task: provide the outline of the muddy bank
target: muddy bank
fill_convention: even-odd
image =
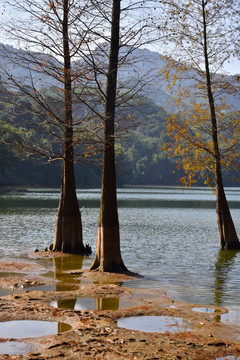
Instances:
[[[112,359],[159,359],[178,360],[215,359],[229,355],[240,356],[240,329],[220,322],[221,315],[228,310],[221,308],[210,307],[208,312],[192,311],[201,305],[184,303],[172,300],[165,292],[156,290],[128,288],[120,285],[122,281],[132,280],[126,276],[107,274],[100,274],[83,270],[69,271],[75,279],[82,278],[77,290],[57,291],[57,287],[52,291],[36,290],[41,284],[46,286],[50,284],[54,287],[58,284],[58,280],[50,279],[43,276],[41,266],[33,262],[5,262],[0,263],[0,271],[4,274],[9,272],[9,277],[0,277],[0,288],[13,293],[0,297],[0,321],[5,322],[15,320],[22,320],[51,321],[59,324],[56,334],[31,338],[6,338],[1,335],[0,344],[15,345],[29,346],[20,354],[1,354],[0,359]],[[128,326],[131,327],[133,317],[144,317],[145,327],[143,331],[125,329],[118,325],[118,319],[126,318],[130,320]],[[151,324],[164,319],[166,323],[162,333],[156,332],[151,332]],[[92,308],[81,308],[83,304],[91,304]],[[147,326],[147,319],[151,319],[150,327]],[[40,255],[39,252],[36,256],[51,256],[51,254]],[[13,291],[16,282],[19,287]],[[175,320],[181,318],[181,325]],[[65,326],[60,324],[69,324],[71,328]]]

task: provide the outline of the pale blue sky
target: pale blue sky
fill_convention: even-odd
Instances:
[[[224,65],[224,66],[223,70],[230,74],[234,75],[235,74],[240,74],[240,59],[234,59],[230,62],[226,62]],[[1,29],[1,24],[4,19],[4,8],[5,0],[0,0],[0,42],[7,44],[14,45],[14,44],[10,42],[8,38],[4,35],[2,30]],[[159,47],[155,44],[153,51],[157,51],[157,52],[161,53],[161,44]],[[148,47],[149,49],[151,48],[149,47]]]
[[[224,70],[230,73],[231,74],[240,74],[240,60],[237,60],[237,59],[229,63],[225,63],[224,68]]]

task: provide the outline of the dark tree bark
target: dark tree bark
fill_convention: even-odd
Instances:
[[[234,250],[240,249],[240,243],[236,231],[232,218],[226,197],[223,185],[222,179],[221,168],[220,164],[216,159],[215,166],[215,171],[216,193],[216,208],[217,222],[220,241],[221,247],[224,250]]]
[[[61,194],[57,217],[55,236],[55,240],[53,250],[68,253],[75,253],[84,254],[90,252],[88,246],[85,249],[82,239],[82,227],[81,214],[79,208],[76,192],[74,169],[73,138],[72,115],[72,93],[71,70],[71,59],[69,47],[68,24],[69,0],[64,0],[64,13],[62,27],[64,59],[64,93],[65,115],[64,149],[62,172]]]
[[[205,61],[206,79],[208,98],[211,117],[212,131],[212,137],[214,153],[215,163],[215,176],[216,198],[216,208],[217,222],[220,241],[221,247],[223,249],[240,249],[240,244],[235,228],[231,215],[225,193],[222,179],[221,164],[221,157],[219,147],[217,122],[214,99],[212,91],[211,76],[209,66],[208,56],[207,35],[207,30],[205,12],[205,0],[202,0],[202,6],[204,37],[204,53]]]
[[[128,271],[123,262],[120,249],[120,240],[118,216],[117,206],[116,185],[115,155],[114,148],[114,126],[116,99],[117,72],[118,64],[119,42],[120,12],[120,6],[121,0],[113,0],[112,15],[111,41],[109,63],[107,78],[107,85],[105,111],[104,146],[103,160],[102,177],[101,200],[100,211],[98,223],[96,249],[96,256],[89,270],[95,270],[111,272],[126,273]]]

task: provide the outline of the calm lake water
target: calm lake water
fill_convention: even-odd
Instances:
[[[239,303],[240,293],[240,252],[224,252],[220,251],[215,212],[215,196],[209,188],[178,189],[167,186],[157,188],[126,188],[118,190],[118,198],[122,256],[128,269],[142,274],[144,278],[132,281],[126,286],[164,289],[174,299],[208,305],[218,305],[230,307],[236,311],[240,311]],[[41,250],[53,243],[56,215],[59,197],[59,189],[29,189],[28,192],[20,192],[16,194],[0,195],[0,259],[29,259],[27,254],[37,248]],[[83,208],[82,215],[84,242],[90,244],[95,253],[95,246],[100,197],[100,189],[78,190],[79,206]],[[240,188],[228,188],[226,191],[236,228],[240,237]],[[84,258],[82,264],[83,269],[91,265],[94,255]],[[48,260],[47,266],[49,271],[54,267],[53,262]]]

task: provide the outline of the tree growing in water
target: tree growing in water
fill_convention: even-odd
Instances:
[[[51,161],[62,159],[62,172],[61,193],[57,218],[53,250],[70,253],[87,254],[91,252],[90,246],[84,246],[82,236],[82,224],[76,191],[74,169],[74,147],[83,140],[83,133],[87,131],[83,129],[82,123],[88,119],[87,111],[91,112],[93,108],[84,101],[85,97],[81,95],[88,86],[87,70],[82,66],[80,72],[78,68],[72,71],[72,58],[79,56],[81,46],[88,41],[88,28],[82,19],[88,6],[87,1],[82,2],[65,0],[35,2],[31,0],[25,0],[21,2],[8,2],[18,15],[18,22],[14,21],[14,27],[9,19],[4,29],[14,40],[18,40],[20,46],[32,51],[26,52],[6,47],[5,52],[10,64],[15,64],[30,76],[26,79],[14,78],[8,70],[3,69],[11,81],[11,85],[18,89],[28,99],[21,106],[27,106],[28,110],[38,115],[36,124],[28,122],[25,126],[33,129],[40,128],[37,141],[33,142],[29,138],[25,137],[22,147],[31,154],[45,156]],[[77,99],[82,105],[80,112],[82,117],[75,114],[73,120],[73,98]],[[41,87],[41,80],[43,76],[49,86],[47,90]]]
[[[113,272],[118,272],[123,273],[128,271],[122,260],[120,249],[120,241],[119,226],[117,206],[116,183],[115,155],[114,142],[114,136],[116,99],[117,77],[119,49],[120,46],[119,41],[120,15],[121,10],[120,5],[122,0],[113,0],[112,5],[112,14],[111,37],[109,63],[107,78],[105,113],[104,130],[104,147],[103,160],[102,177],[101,200],[100,211],[98,223],[96,250],[95,258],[89,270],[95,270]]]
[[[168,5],[167,9],[171,16],[168,22],[168,39],[174,41],[177,57],[182,63],[172,61],[167,70],[166,77],[172,80],[171,89],[179,89],[176,98],[179,111],[167,121],[168,134],[173,141],[165,146],[170,153],[178,157],[179,166],[182,166],[186,174],[185,180],[190,184],[195,181],[196,173],[204,177],[206,183],[210,184],[213,178],[216,194],[216,211],[219,236],[222,249],[240,249],[240,245],[225,194],[222,177],[222,167],[238,166],[238,160],[240,147],[239,140],[240,129],[239,124],[239,110],[234,108],[229,95],[238,93],[238,77],[229,79],[217,73],[221,70],[225,62],[238,52],[237,43],[239,36],[239,27],[236,3],[231,1],[192,0],[194,1],[173,1]],[[181,84],[183,78],[187,83],[187,87]],[[227,105],[226,100],[230,101]]]
[[[71,58],[69,44],[69,11],[70,7],[69,0],[63,0],[62,25],[63,54],[64,62],[64,117],[65,123],[63,147],[63,156],[62,175],[61,194],[57,217],[54,246],[53,247],[53,251],[58,251],[74,253],[83,253],[87,252],[86,248],[83,246],[82,235],[82,222],[76,192],[74,169],[73,129],[72,108],[73,101],[72,96],[72,83]]]
[[[146,82],[146,78],[137,77],[137,70],[134,77],[130,74],[124,80],[124,76],[118,76],[118,70],[128,63],[129,55],[133,54],[134,62],[138,62],[138,57],[134,58],[134,51],[140,46],[153,41],[152,34],[152,29],[153,21],[150,15],[155,9],[155,2],[141,0],[137,2],[116,0],[111,1],[111,15],[108,16],[109,2],[104,1],[92,1],[104,19],[104,27],[97,32],[104,34],[104,41],[108,46],[99,45],[98,52],[101,60],[99,65],[94,67],[95,71],[94,76],[100,92],[105,103],[104,113],[102,117],[104,130],[102,174],[101,200],[97,231],[96,252],[94,260],[89,270],[94,270],[130,274],[123,261],[120,248],[120,235],[117,202],[115,156],[115,139],[120,128],[121,120],[125,121],[129,127],[129,117],[125,118],[129,100],[134,98]],[[106,85],[101,86],[101,81],[98,80],[98,74],[102,80],[103,69],[102,64],[107,61],[108,67],[106,73]],[[120,109],[125,104],[125,115],[123,119]],[[105,30],[109,28],[106,24],[110,24],[111,31]],[[121,22],[124,26],[119,26]]]
[[[31,52],[23,61],[30,74],[30,92],[28,87],[12,79],[14,84],[18,86],[30,99],[44,109],[45,113],[40,115],[44,118],[43,128],[51,135],[51,140],[54,135],[63,143],[63,155],[55,156],[54,152],[39,145],[33,148],[32,144],[28,144],[28,150],[36,154],[45,154],[50,159],[63,158],[62,190],[59,208],[54,249],[74,252],[75,245],[67,244],[65,237],[72,236],[78,230],[69,227],[73,220],[79,230],[81,225],[79,218],[76,198],[74,191],[73,142],[75,146],[77,137],[73,133],[74,127],[72,109],[73,90],[72,85],[76,81],[79,86],[73,95],[89,109],[89,102],[83,89],[88,89],[88,96],[92,94],[93,88],[99,90],[100,98],[106,102],[105,110],[106,116],[102,116],[98,110],[91,108],[91,113],[98,116],[101,121],[107,118],[104,144],[106,157],[104,168],[107,169],[111,161],[107,158],[114,157],[109,150],[114,144],[114,127],[117,123],[113,123],[113,132],[111,136],[111,118],[115,119],[116,95],[116,81],[114,77],[120,62],[122,64],[130,53],[139,46],[139,40],[144,39],[140,43],[149,42],[151,35],[150,27],[146,27],[146,22],[141,20],[138,12],[135,24],[132,24],[133,16],[126,21],[122,33],[122,42],[121,46],[126,45],[120,59],[118,58],[119,44],[119,33],[112,36],[118,37],[118,46],[111,49],[107,91],[104,84],[102,87],[104,73],[102,69],[106,60],[102,58],[107,54],[100,42],[108,42],[108,31],[105,26],[106,22],[110,23],[106,9],[110,8],[109,1],[85,1],[80,2],[74,1],[69,2],[59,1],[43,1],[36,3],[31,0],[25,0],[19,4],[12,1],[14,8],[24,12],[22,23],[19,15],[20,27],[10,25],[8,29],[13,37],[18,39],[21,46],[37,49],[50,55],[47,60]],[[53,96],[53,104],[45,103],[45,94],[37,89],[34,75],[38,72],[52,76],[54,84],[56,79],[64,84],[64,122],[54,108],[57,103]],[[143,86],[139,80],[130,89],[123,86],[121,90],[121,94],[118,98],[118,105],[126,103],[126,98],[133,98],[136,93]],[[72,57],[80,59],[87,65],[85,72],[81,66],[78,72],[72,72],[71,61]],[[125,3],[124,11],[139,10],[146,1],[142,0],[137,3],[130,1]],[[115,265],[120,271],[125,270],[124,266]],[[31,21],[26,21],[26,13],[31,16]],[[119,246],[117,241],[114,247],[118,253]],[[59,58],[63,58],[63,65],[58,63]],[[150,8],[148,6],[148,13],[144,18],[149,18]],[[109,222],[104,214],[104,224]],[[33,64],[35,71],[28,69]],[[13,63],[15,59],[14,50],[12,55]],[[111,224],[111,212],[108,212],[109,218]],[[111,165],[108,170],[113,174]],[[63,137],[59,135],[59,130],[63,133]],[[108,194],[112,193],[109,186]],[[115,189],[111,196],[114,200],[114,193]],[[114,169],[114,183],[115,181],[115,167]],[[63,44],[58,44],[60,39]],[[104,180],[109,177],[104,175]],[[117,225],[119,233],[118,218]],[[148,1],[150,5],[153,1]]]

